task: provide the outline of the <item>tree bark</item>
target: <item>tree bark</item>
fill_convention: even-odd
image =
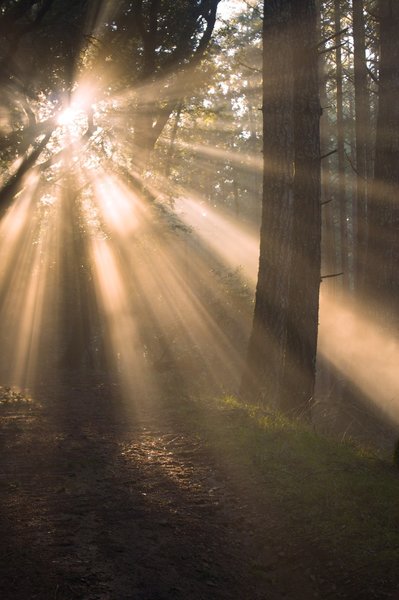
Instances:
[[[315,48],[317,44],[316,12],[315,1],[292,3],[294,32],[293,39],[293,100],[295,168],[293,183],[292,232],[291,246],[292,250],[290,285],[288,300],[288,320],[284,377],[284,387],[285,393],[282,399],[283,409],[309,415],[314,391],[318,320],[321,250],[320,155],[320,120],[321,112],[319,96],[318,69],[318,62]]]
[[[399,39],[397,33],[399,26],[399,3],[393,0],[380,0],[378,13],[380,28],[379,100],[376,137],[375,168],[369,211],[369,234],[367,287],[372,303],[374,316],[388,326],[398,325],[399,321],[398,301],[399,295],[399,206],[398,202],[399,192]]]
[[[346,280],[348,273],[348,264],[347,257],[348,253],[347,244],[347,225],[345,167],[345,149],[344,126],[343,99],[343,74],[341,45],[342,41],[341,26],[341,4],[340,0],[334,0],[334,11],[335,29],[337,36],[335,40],[336,44],[335,56],[336,68],[336,112],[337,130],[336,134],[337,138],[338,174],[337,191],[336,196],[339,202],[340,236],[341,269],[344,273],[343,279]]]
[[[291,413],[308,413],[314,386],[319,283],[320,279],[320,169],[319,130],[320,106],[318,92],[318,74],[316,32],[316,10],[314,0],[299,3],[287,0],[265,2],[263,31],[264,49],[263,81],[264,89],[263,107],[264,123],[264,178],[259,270],[252,332],[250,337],[247,360],[241,391],[243,395],[266,402]]]
[[[355,235],[355,286],[361,290],[364,284],[365,266],[367,262],[367,198],[368,154],[368,145],[370,137],[370,117],[367,68],[366,59],[364,4],[363,0],[353,1],[353,24],[354,58],[355,120],[356,156],[356,201],[355,210],[356,214]]]
[[[289,27],[291,4],[290,0],[275,0],[264,4],[263,39],[263,151],[264,164],[262,213],[259,266],[252,331],[248,346],[247,362],[240,393],[256,401],[267,402],[277,406],[283,377],[287,318],[287,310],[291,257],[290,243],[292,224],[291,214],[293,174],[293,86],[291,32]]]

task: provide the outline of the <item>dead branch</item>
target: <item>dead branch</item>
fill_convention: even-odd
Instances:
[[[338,272],[340,273],[336,273],[324,275],[321,276],[321,281],[328,278],[333,278],[344,275],[344,272]]]
[[[318,43],[316,47],[317,48],[325,44],[329,41],[340,36],[345,33],[346,33],[349,31],[349,27],[347,27],[345,28],[332,34],[326,38],[325,38]]]
[[[325,154],[320,156],[320,160],[321,160],[336,153],[337,151],[337,149],[333,149],[333,150]]]

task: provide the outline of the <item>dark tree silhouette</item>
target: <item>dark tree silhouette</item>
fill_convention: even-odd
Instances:
[[[377,121],[374,176],[368,214],[369,234],[368,261],[366,278],[368,292],[372,301],[374,316],[388,326],[397,325],[399,321],[398,305],[399,291],[399,207],[398,203],[399,187],[399,40],[397,34],[399,23],[399,4],[392,0],[382,0],[379,4],[380,46],[378,113]]]

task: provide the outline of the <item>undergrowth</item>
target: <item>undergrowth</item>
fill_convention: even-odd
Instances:
[[[279,414],[240,401],[232,397],[226,397],[221,399],[197,403],[196,426],[200,425],[211,449],[226,460],[251,470],[252,477],[262,482],[261,491],[276,504],[295,538],[311,540],[351,564],[351,569],[372,572],[377,576],[394,572],[399,561],[399,475],[390,458],[377,451],[351,442],[340,442],[314,432],[311,427],[300,421],[292,421]]]

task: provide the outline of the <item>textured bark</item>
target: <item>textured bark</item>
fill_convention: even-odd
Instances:
[[[264,167],[263,200],[259,270],[252,332],[249,344],[247,367],[243,380],[242,393],[269,403],[290,412],[308,412],[314,385],[319,283],[320,279],[320,179],[318,70],[316,48],[316,10],[314,1],[299,2],[281,1],[265,2],[264,37]]]
[[[314,2],[293,2],[293,57],[294,91],[293,95],[295,170],[293,183],[292,230],[291,246],[292,250],[290,285],[288,300],[288,319],[284,381],[285,393],[281,399],[284,409],[309,413],[314,391],[318,320],[321,250],[320,160],[320,146],[319,123],[321,113],[318,84],[318,64],[315,49],[317,44],[316,35],[316,11]]]
[[[252,331],[248,347],[247,366],[242,385],[242,394],[257,400],[277,404],[283,376],[291,257],[290,241],[292,220],[291,216],[293,172],[293,86],[291,32],[289,25],[291,4],[290,0],[265,1],[263,29],[263,137],[264,166],[263,194],[259,268]]]

